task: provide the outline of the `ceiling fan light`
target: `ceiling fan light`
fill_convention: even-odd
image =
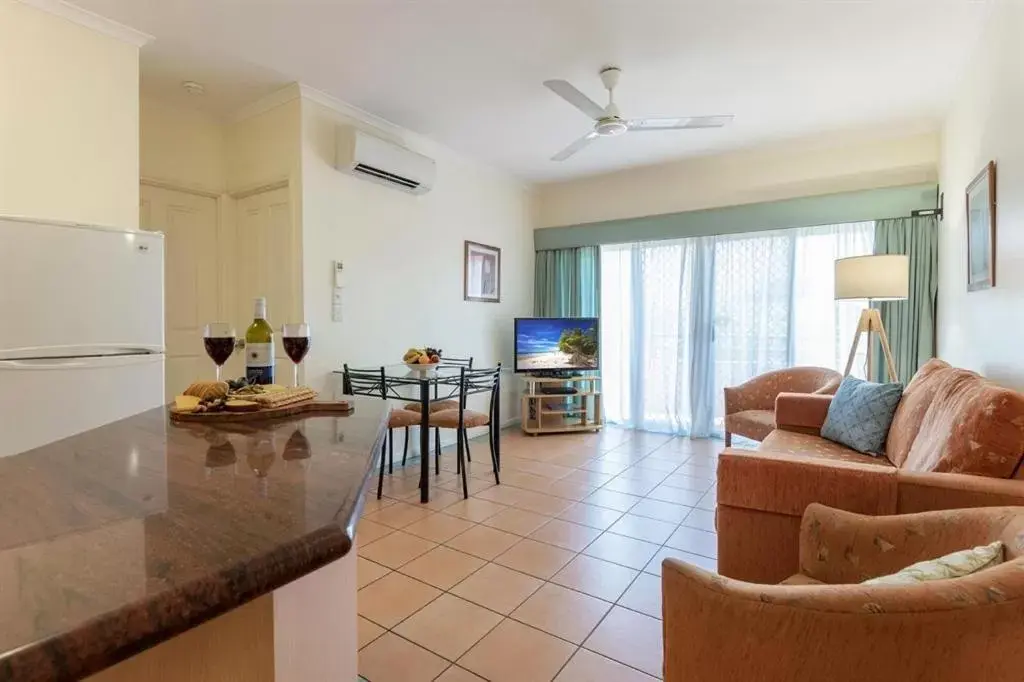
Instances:
[[[600,135],[610,137],[620,135],[628,131],[629,127],[627,123],[621,119],[617,118],[610,118],[598,121],[595,127],[596,132]]]

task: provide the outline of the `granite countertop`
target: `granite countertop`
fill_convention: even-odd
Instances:
[[[388,405],[382,400],[354,398],[355,411],[349,415],[320,415],[215,426],[171,423],[163,407],[18,455],[0,459],[0,679],[7,681],[75,680],[103,669],[309,573],[349,552],[362,503],[361,491],[386,430]]]

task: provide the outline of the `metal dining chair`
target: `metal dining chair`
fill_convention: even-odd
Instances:
[[[362,395],[387,399],[386,369],[382,367],[378,370],[351,370],[346,363],[343,367],[343,392],[347,395]],[[380,469],[377,496],[377,500],[382,497],[385,462],[385,447],[387,447],[387,465],[389,474],[393,473],[394,453],[394,428],[405,428],[408,435],[408,427],[421,421],[419,411],[413,412],[403,409],[391,410],[389,417],[386,443],[382,442]],[[403,460],[404,464],[408,447],[408,437],[405,437]]]
[[[439,385],[434,384],[434,399],[430,405],[430,413],[451,409],[458,409],[460,402],[456,399],[439,399]],[[447,357],[443,358],[443,365],[462,367],[472,370],[473,364],[473,356],[466,358],[453,358]],[[435,427],[435,474],[440,474],[440,456],[441,452],[440,429]],[[405,405],[403,409],[419,412],[421,408],[420,402],[410,402]],[[407,448],[403,452],[402,466],[406,463]],[[467,441],[466,452],[467,459],[471,462],[471,458]],[[407,443],[409,438],[408,428],[406,428],[405,436]]]
[[[435,428],[450,428],[456,430],[457,450],[457,473],[461,474],[464,497],[468,498],[467,468],[463,457],[468,451],[467,428],[487,426],[492,464],[496,484],[500,484],[500,448],[499,437],[500,422],[499,418],[500,408],[500,375],[501,367],[500,362],[495,368],[474,370],[462,367],[458,381],[459,392],[457,408],[437,411],[430,414],[430,425]],[[476,394],[489,394],[488,413],[483,413],[466,408],[467,397]]]

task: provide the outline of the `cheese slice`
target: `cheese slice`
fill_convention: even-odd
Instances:
[[[175,397],[175,407],[178,412],[193,412],[199,405],[201,400],[199,397],[186,395],[179,395]]]

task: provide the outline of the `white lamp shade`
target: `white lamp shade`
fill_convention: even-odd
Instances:
[[[909,278],[909,256],[894,254],[880,254],[839,259],[835,261],[835,300],[861,299],[884,300],[899,300],[908,298]]]

